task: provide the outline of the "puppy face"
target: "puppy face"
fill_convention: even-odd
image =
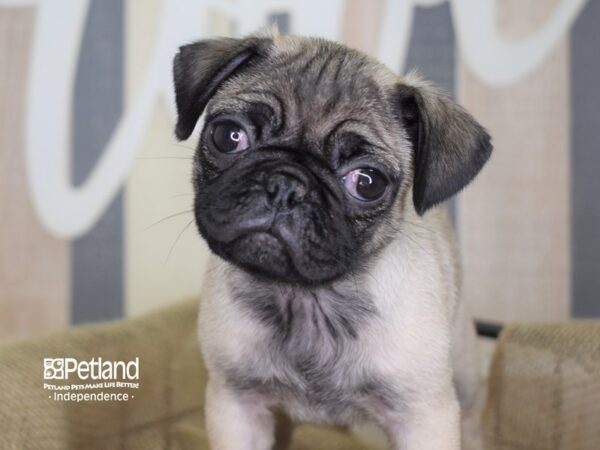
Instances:
[[[270,279],[306,285],[322,284],[361,269],[398,231],[406,207],[415,208],[420,214],[465,186],[479,170],[491,152],[488,135],[465,111],[426,85],[397,78],[389,70],[364,55],[333,43],[320,40],[276,37],[204,41],[181,48],[173,64],[178,112],[177,137],[186,140],[205,109],[205,122],[197,148],[194,168],[195,216],[198,229],[214,253],[251,272]],[[405,201],[412,188],[414,198]]]

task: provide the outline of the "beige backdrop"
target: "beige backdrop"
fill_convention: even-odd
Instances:
[[[454,212],[463,250],[465,270],[464,295],[479,317],[501,321],[569,318],[571,307],[571,168],[570,164],[571,72],[569,33],[566,29],[558,43],[536,68],[514,83],[496,88],[477,75],[465,61],[458,37],[450,44],[453,72],[454,94],[491,132],[496,148],[491,161],[477,180],[461,194]],[[34,209],[26,175],[25,150],[25,115],[28,75],[37,7],[7,7],[0,5],[0,339],[29,335],[67,326],[71,321],[69,309],[73,306],[71,249],[75,240],[61,238],[49,232]],[[191,188],[189,178],[194,142],[177,143],[173,137],[173,123],[167,98],[159,97],[155,102],[137,149],[136,160],[124,185],[123,228],[123,273],[118,282],[125,315],[137,315],[181,299],[199,295],[208,252],[191,222]],[[112,2],[124,8],[124,101],[126,109],[136,103],[154,51],[163,13],[161,0]],[[321,5],[339,13],[323,33],[379,57],[383,39],[398,31],[383,27],[396,0],[346,0]],[[505,0],[498,2],[497,25],[503,38],[512,43],[529,35],[547,20],[559,0]],[[219,3],[197,1],[207,5],[195,18],[200,35],[235,35],[245,29],[249,2],[234,0]],[[266,24],[272,19],[292,33],[307,33],[313,14],[316,27],[325,22],[316,2],[263,1],[258,3],[268,12],[256,19]],[[420,17],[446,17],[445,27],[453,33],[451,5],[443,4],[419,10]],[[412,48],[413,52],[435,52],[440,39],[433,28]],[[413,47],[417,34],[410,30]]]

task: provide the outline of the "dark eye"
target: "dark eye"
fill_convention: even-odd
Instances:
[[[212,143],[218,151],[225,153],[234,153],[246,150],[249,146],[249,139],[247,134],[243,128],[238,124],[232,121],[219,122],[213,127],[212,134]]]
[[[385,192],[388,182],[385,176],[378,170],[371,168],[360,168],[351,171],[342,178],[345,187],[352,196],[363,201],[373,201],[381,197]]]

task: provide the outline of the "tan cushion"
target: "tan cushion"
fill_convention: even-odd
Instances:
[[[571,322],[562,324],[517,324],[507,327],[501,335],[492,363],[484,421],[486,429],[487,449],[494,450],[600,450],[600,322]]]
[[[80,327],[46,337],[0,346],[0,449],[208,449],[203,423],[203,394],[206,377],[196,340],[197,301],[185,302],[142,318],[94,326]],[[510,325],[502,333],[492,364],[484,421],[488,450],[572,450],[600,448],[600,323],[588,323]],[[43,388],[43,357],[72,357],[82,360],[99,357],[109,360],[128,360],[140,357],[140,390],[126,390],[136,397],[127,402],[56,402],[47,397],[52,394]],[[294,433],[292,450],[350,450],[371,448],[354,434],[338,429],[302,426]]]

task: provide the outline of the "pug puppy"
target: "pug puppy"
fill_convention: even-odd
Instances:
[[[205,117],[193,164],[194,210],[198,230],[214,254],[206,280],[199,321],[199,337],[209,377],[206,393],[206,425],[213,450],[267,450],[276,445],[275,411],[283,412],[292,422],[345,425],[374,420],[388,434],[391,448],[407,450],[461,449],[479,447],[479,372],[474,327],[459,296],[460,274],[455,241],[445,208],[436,206],[466,186],[481,169],[492,151],[489,134],[462,108],[417,76],[399,77],[373,59],[357,51],[321,39],[273,36],[253,36],[242,39],[225,38],[201,41],[181,47],[174,60],[174,82],[178,117],[175,134],[180,141],[189,138],[203,112]]]

